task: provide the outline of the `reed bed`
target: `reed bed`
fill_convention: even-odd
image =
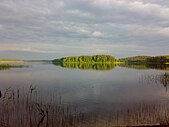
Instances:
[[[31,85],[28,91],[24,92],[19,89],[15,89],[9,88],[4,91],[0,91],[0,126],[3,127],[107,127],[124,125],[124,126],[152,124],[150,125],[169,125],[169,104],[162,105],[164,104],[146,104],[142,103],[135,106],[116,111],[108,112],[104,112],[96,111],[86,112],[80,111],[77,106],[69,105],[63,105],[59,99],[57,103],[51,103],[43,101],[37,92],[35,87]]]

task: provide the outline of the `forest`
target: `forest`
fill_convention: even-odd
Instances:
[[[165,55],[167,56],[138,56],[123,58],[119,59],[119,61],[132,64],[132,63],[135,64],[169,64],[169,56]]]
[[[53,60],[52,62],[55,64],[60,63],[124,63],[129,64],[127,63],[134,64],[169,64],[169,55],[163,56],[139,56],[129,57],[117,59],[116,57],[109,55],[95,55],[93,56],[73,56],[65,57]]]
[[[77,56],[65,57],[53,60],[53,63],[67,63],[65,62],[72,63],[115,63],[119,61],[113,56],[107,55],[95,55],[93,56]]]
[[[169,56],[157,56],[155,57],[151,57],[146,59],[148,63],[155,64],[169,64]]]
[[[140,63],[138,64],[142,63],[146,63],[148,58],[151,58],[151,56],[132,56],[134,57],[129,57],[118,59],[121,61],[127,63]]]

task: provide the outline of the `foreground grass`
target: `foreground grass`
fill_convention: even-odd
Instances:
[[[56,98],[56,103],[47,103],[41,99],[42,97],[38,95],[35,87],[31,86],[27,92],[21,91],[17,88],[16,90],[9,88],[4,91],[0,92],[0,126],[3,127],[60,127],[108,127],[124,125],[123,126],[141,125],[139,126],[146,125],[169,125],[169,104],[144,104],[144,103],[136,105],[132,107],[121,110],[109,112],[102,113],[98,111],[84,112],[79,110],[78,107],[70,105],[65,105],[61,104],[60,98]],[[52,96],[49,100],[53,98]]]

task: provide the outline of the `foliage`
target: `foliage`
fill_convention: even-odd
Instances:
[[[121,61],[128,63],[145,63],[147,60],[147,58],[152,58],[149,56],[133,56],[135,57],[130,57],[118,59]]]
[[[88,69],[95,70],[110,70],[114,68],[118,62],[114,56],[106,55],[96,55],[92,56],[77,56],[65,57],[58,59],[53,60],[53,63],[56,65],[58,65],[62,67],[69,68],[76,68],[86,70],[90,70]]]
[[[135,63],[144,64],[142,63],[147,64],[169,64],[169,56],[157,56],[153,57],[149,56],[136,56],[134,57],[130,57],[119,59],[119,60],[124,62],[127,63]]]
[[[155,56],[157,57],[153,57],[147,58],[147,62],[153,64],[169,64],[169,56]]]
[[[113,69],[116,65],[117,64],[123,67],[133,68],[138,69],[156,69],[165,70],[169,70],[169,56],[158,56],[154,57],[148,56],[138,56],[123,58],[117,60],[114,56],[106,55],[97,55],[93,56],[79,56],[65,57],[58,59],[53,60],[52,62],[56,65],[58,65],[67,68],[77,68],[85,70],[85,69],[100,70],[109,70]]]
[[[58,59],[53,60],[53,63],[60,63],[63,62],[61,63],[65,62],[63,63],[68,62],[71,63],[69,62],[76,63],[96,63],[100,62],[101,63],[105,62],[109,63],[113,62],[117,62],[116,58],[114,56],[106,55],[97,55],[93,56],[77,56],[65,57]]]

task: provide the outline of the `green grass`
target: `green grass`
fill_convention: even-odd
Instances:
[[[14,68],[19,68],[26,67],[26,65],[25,65],[23,60],[19,60],[5,59],[0,59],[0,70],[4,70]]]
[[[20,63],[25,61],[22,60],[18,60],[6,59],[0,59],[0,63]]]

